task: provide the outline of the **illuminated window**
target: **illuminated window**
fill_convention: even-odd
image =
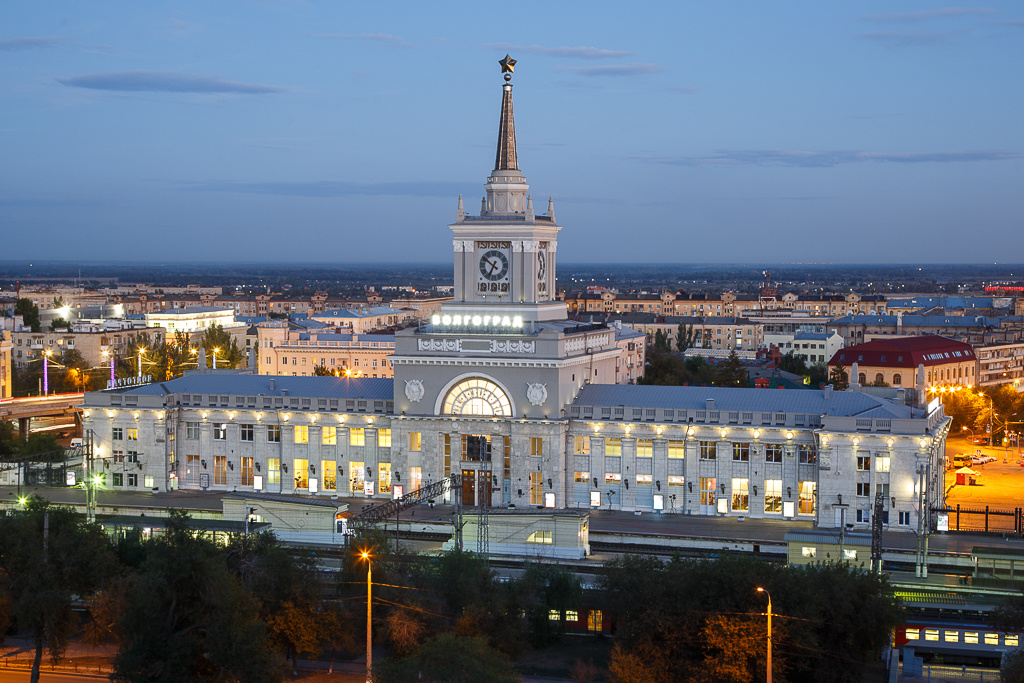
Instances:
[[[857,455],[857,471],[870,471],[870,456],[865,456]]]
[[[536,457],[543,457],[543,439],[539,437],[530,437],[530,455]]]
[[[548,617],[550,621],[561,621],[561,614],[559,610],[549,609],[549,617]]]
[[[573,451],[575,455],[590,455],[590,436],[575,436],[574,439]]]
[[[576,471],[574,474],[574,481],[577,483],[590,483],[590,473],[588,472]]]
[[[607,438],[605,441],[605,456],[621,456],[621,439],[613,438]]]
[[[138,432],[137,428],[129,428],[125,430],[126,434],[127,441],[138,441]]]
[[[765,446],[765,461],[769,463],[781,463],[783,455],[783,446],[779,444],[769,444]]]
[[[392,447],[392,438],[391,429],[378,429],[377,434],[377,441],[378,447]]]
[[[482,379],[469,379],[458,384],[449,391],[443,403],[442,414],[459,415],[476,415],[502,417],[512,417],[511,402],[502,389],[492,382]]]
[[[409,471],[410,483],[410,488],[413,492],[422,487],[422,467],[410,467]]]
[[[365,477],[364,462],[358,462],[354,461],[349,464],[350,478],[350,492],[357,493],[361,493],[364,491]]]
[[[979,632],[964,632],[964,642],[967,644],[978,644],[979,640]]]
[[[214,456],[214,485],[227,485],[227,460],[226,456]]]
[[[337,428],[333,426],[324,426],[322,429],[322,445],[336,445],[337,441]]]
[[[809,547],[805,546],[801,548],[802,556],[806,558],[816,558],[816,547]]]
[[[855,561],[857,558],[857,551],[855,550],[844,549],[843,554],[844,560]]]
[[[684,458],[684,450],[685,442],[677,440],[668,440],[668,458]]]
[[[916,628],[907,628],[905,632],[906,638],[908,641],[913,640],[919,640],[920,636],[920,631]]]
[[[422,447],[422,434],[418,432],[409,432],[409,451],[421,451]]]
[[[638,439],[636,443],[636,457],[652,457],[653,453],[653,442],[649,439]]]
[[[241,479],[240,483],[244,486],[253,486],[253,457],[242,457],[240,460]]]
[[[565,615],[565,621],[573,621],[575,622],[579,620],[578,612],[575,610],[566,610]]]
[[[996,633],[985,633],[984,640],[986,645],[999,645],[999,635]]]
[[[337,469],[335,460],[321,460],[321,472],[322,488],[325,490],[335,490],[336,488]]]
[[[959,631],[946,630],[944,633],[944,638],[945,642],[950,643],[956,643],[960,642]]]
[[[299,489],[308,489],[308,460],[304,459],[293,459],[294,488]]]
[[[605,484],[617,484],[621,483],[621,474],[617,473],[605,472]]]
[[[599,610],[591,610],[588,615],[588,631],[593,632],[601,632],[603,629],[603,612]]]
[[[378,463],[378,489],[380,493],[391,493],[391,463]]]
[[[308,426],[296,425],[294,428],[294,443],[299,444],[304,444],[308,443]]]
[[[652,474],[636,474],[636,484],[639,486],[652,484]]]
[[[700,460],[715,460],[717,457],[717,443],[713,441],[700,441]]]
[[[350,428],[349,433],[349,441],[351,446],[365,446],[365,433],[363,428]]]
[[[925,641],[932,641],[936,642],[939,641],[939,629],[925,629]]]
[[[765,494],[765,513],[782,513],[782,479],[764,480]]]
[[[280,458],[268,458],[267,463],[267,484],[281,484],[280,475]]]
[[[803,481],[798,482],[799,492],[799,505],[798,514],[815,514],[816,481]]]
[[[552,533],[550,530],[538,530],[531,533],[527,539],[526,543],[545,544],[553,544]]]
[[[891,458],[888,456],[876,456],[876,472],[889,472],[890,470]]]
[[[668,475],[668,487],[680,487],[684,486],[685,481],[685,477],[682,475]]]
[[[798,462],[801,464],[815,464],[817,461],[817,454],[816,449],[812,446],[800,446],[798,450]]]
[[[1011,647],[1018,647],[1018,635],[1004,635],[1004,645]]]
[[[738,511],[747,511],[749,508],[749,480],[745,478],[733,478],[731,483],[732,485],[732,509]]]

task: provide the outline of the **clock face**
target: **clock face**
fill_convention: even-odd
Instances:
[[[546,252],[542,251],[539,251],[537,257],[538,255],[538,279],[541,280],[545,279],[546,271]]]
[[[489,281],[498,281],[503,279],[508,275],[509,269],[509,263],[508,258],[503,251],[491,249],[485,252],[481,257],[479,266],[481,277]]]

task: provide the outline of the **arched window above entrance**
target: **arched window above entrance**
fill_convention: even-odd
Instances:
[[[450,390],[444,400],[441,413],[448,415],[503,417],[512,417],[511,402],[503,390],[493,382],[482,379],[468,379],[459,383]]]

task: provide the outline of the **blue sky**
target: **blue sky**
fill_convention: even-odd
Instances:
[[[1024,261],[1024,88],[1024,4],[1009,2],[964,6],[907,2],[430,3],[222,1],[214,2],[7,2],[0,12],[0,259],[313,262],[445,262],[451,259],[450,232],[459,192],[475,212],[494,158],[502,80],[497,62],[507,51],[519,62],[513,79],[520,164],[541,210],[553,195],[560,224],[560,262],[922,263]]]

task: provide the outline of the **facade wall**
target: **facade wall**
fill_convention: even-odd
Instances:
[[[109,367],[111,353],[117,357],[122,357],[127,352],[129,344],[139,333],[148,335],[150,342],[156,344],[163,343],[166,331],[158,327],[138,328],[140,329],[110,330],[99,332],[46,332],[34,333],[26,331],[10,333],[13,337],[13,364],[21,369],[28,362],[42,358],[43,352],[50,351],[53,357],[60,355],[64,350],[71,349],[77,350],[91,367],[105,365]]]
[[[12,397],[12,349],[13,351],[12,336],[13,332],[4,330],[0,330],[0,400]]]

